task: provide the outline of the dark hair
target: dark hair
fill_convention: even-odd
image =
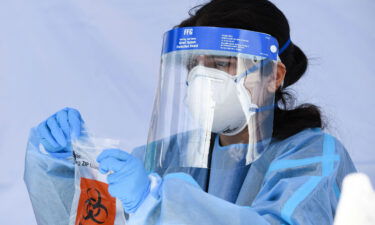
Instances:
[[[181,22],[177,27],[204,26],[223,27],[244,29],[266,33],[271,35],[278,40],[280,47],[290,40],[290,29],[288,21],[284,15],[274,4],[267,0],[213,0],[206,4],[197,6],[189,11],[190,18]],[[278,89],[275,94],[275,101],[277,105],[274,112],[274,124],[273,137],[277,139],[282,140],[308,128],[319,128],[323,127],[320,110],[317,106],[310,104],[305,104],[295,107],[295,99],[291,93],[286,90],[287,87],[295,83],[300,79],[307,69],[308,61],[305,55],[299,47],[292,43],[280,54],[280,58],[287,70],[283,86]]]

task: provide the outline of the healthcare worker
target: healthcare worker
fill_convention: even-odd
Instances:
[[[153,111],[147,145],[134,149],[131,155],[120,149],[105,149],[97,158],[101,173],[108,173],[109,193],[121,200],[130,224],[216,224],[304,224],[332,224],[340,194],[340,190],[343,178],[356,170],[346,150],[338,140],[324,132],[320,112],[316,106],[308,104],[297,107],[293,105],[293,98],[285,89],[300,79],[307,67],[307,59],[303,52],[291,41],[288,21],[280,10],[267,0],[215,0],[193,10],[190,17],[174,29],[165,33],[158,90]],[[76,109],[66,108],[56,113],[32,130],[27,151],[25,177],[38,224],[67,224],[73,194],[74,171],[71,141],[82,137],[84,124],[80,114]]]

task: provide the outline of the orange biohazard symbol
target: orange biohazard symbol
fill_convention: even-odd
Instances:
[[[79,200],[77,212],[75,225],[114,225],[114,223],[116,212],[116,199],[108,193],[108,184],[98,181],[85,178],[81,178],[80,184],[81,192]]]

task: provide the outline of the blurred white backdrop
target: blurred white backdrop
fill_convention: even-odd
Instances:
[[[139,0],[135,1],[117,0],[33,0],[1,0],[0,5],[0,180],[0,224],[36,224],[26,188],[23,182],[24,156],[29,129],[66,105],[80,110],[90,131],[100,136],[123,139],[128,149],[145,143],[153,102],[159,68],[162,34],[188,16],[188,9],[205,0]],[[374,96],[375,75],[372,71],[375,39],[375,2],[371,0],[332,0],[328,1],[306,0],[274,0],[290,20],[293,41],[302,48],[310,59],[310,65],[307,74],[293,87],[300,102],[309,102],[322,106],[328,125],[328,131],[338,137],[348,149],[358,169],[370,176],[375,184],[375,157],[373,143],[375,131],[375,122],[372,116],[375,112]]]

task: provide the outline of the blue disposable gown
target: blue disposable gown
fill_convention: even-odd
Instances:
[[[211,169],[207,189],[202,189],[202,183],[183,173],[166,175],[160,182],[158,189],[148,196],[138,210],[129,217],[128,224],[187,224],[191,225],[202,224],[254,224],[258,225],[267,224],[332,224],[340,194],[340,188],[344,177],[348,174],[356,171],[354,166],[345,148],[333,137],[323,132],[319,129],[307,129],[282,141],[274,141],[263,153],[261,157],[249,166],[236,168],[229,170]],[[25,179],[29,192],[38,224],[68,224],[69,211],[73,193],[74,168],[69,160],[55,159],[40,152],[37,138],[32,131],[26,157]],[[220,158],[228,148],[247,148],[242,144],[221,147],[216,139],[213,152],[212,167],[215,168],[215,157]]]

